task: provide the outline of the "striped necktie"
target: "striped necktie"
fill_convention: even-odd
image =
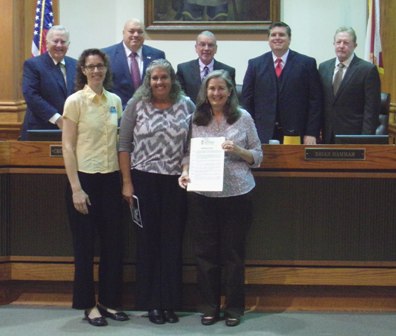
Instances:
[[[132,82],[135,90],[137,90],[139,87],[141,83],[141,79],[139,66],[137,62],[136,57],[139,55],[135,52],[132,52],[129,56],[130,60],[131,76]]]
[[[337,67],[338,67],[338,69],[334,77],[333,84],[333,92],[335,96],[341,84],[343,77],[344,70],[345,66],[343,63],[339,63]]]
[[[206,65],[203,70],[202,82],[205,78],[206,78],[209,73],[209,69]]]

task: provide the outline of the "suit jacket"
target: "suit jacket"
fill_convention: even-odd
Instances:
[[[124,108],[129,100],[133,95],[135,91],[133,86],[127,58],[125,52],[123,42],[111,46],[103,49],[103,50],[109,57],[112,75],[113,85],[112,89],[110,91],[116,94],[121,98],[123,107]],[[165,59],[165,53],[158,49],[145,45],[142,46],[143,67],[143,77],[149,64],[156,59]]]
[[[49,119],[57,113],[62,114],[65,100],[70,95],[74,92],[74,80],[76,72],[77,61],[75,59],[65,56],[65,62],[67,86],[61,71],[54,63],[48,52],[39,56],[30,58],[24,62],[22,89],[27,106],[26,112],[21,132],[21,140],[27,140],[27,135],[26,131],[29,129],[57,129],[57,126],[49,122]]]
[[[180,83],[182,88],[186,95],[190,97],[195,104],[201,85],[201,77],[199,64],[199,60],[197,59],[182,63],[177,66],[177,72],[176,76]],[[213,70],[224,70],[228,71],[235,86],[235,68],[229,66],[223,63],[214,60]]]
[[[285,132],[293,133],[301,136],[308,135],[318,137],[320,132],[322,113],[322,93],[320,80],[315,59],[290,50],[279,80],[276,76],[271,51],[249,61],[247,70],[244,78],[242,90],[242,104],[251,114],[254,118],[259,136],[262,143],[268,143],[273,135],[275,123],[279,121]]]
[[[325,143],[332,143],[334,134],[374,134],[379,123],[380,99],[380,79],[376,66],[359,58],[355,54],[346,72],[335,97],[332,86],[333,76],[336,59],[334,58],[320,64],[319,71],[323,87],[324,97],[324,126],[323,130]]]

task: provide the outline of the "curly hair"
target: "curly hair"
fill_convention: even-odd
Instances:
[[[239,103],[234,85],[228,71],[224,70],[215,70],[217,71],[210,72],[204,80],[202,84],[197,98],[196,109],[193,119],[193,123],[199,126],[207,126],[213,118],[212,109],[207,97],[207,90],[208,84],[211,79],[218,78],[223,79],[230,93],[223,111],[225,117],[228,124],[232,124],[238,120],[241,114],[239,107]]]
[[[153,97],[150,83],[152,74],[155,69],[160,68],[166,70],[169,75],[171,79],[171,89],[169,94],[169,98],[172,104],[180,100],[180,99],[184,94],[179,83],[176,79],[176,75],[174,70],[170,62],[164,59],[158,59],[151,62],[146,71],[142,84],[135,93],[133,97],[138,100],[151,101]]]
[[[95,48],[87,49],[83,51],[78,60],[77,65],[75,83],[75,87],[76,91],[82,89],[87,83],[87,78],[85,74],[84,76],[83,70],[87,57],[94,55],[96,55],[102,58],[104,66],[108,69],[107,70],[103,84],[105,89],[110,89],[112,85],[112,78],[109,60],[106,54],[100,50]]]

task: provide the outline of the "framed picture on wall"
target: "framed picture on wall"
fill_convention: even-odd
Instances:
[[[272,22],[279,21],[280,15],[280,0],[145,0],[144,5],[146,30],[151,32],[172,31],[178,32],[183,31],[197,31],[207,29],[212,31],[249,32],[259,32],[267,30],[269,26]]]

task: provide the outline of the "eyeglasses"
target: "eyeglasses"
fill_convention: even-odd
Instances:
[[[100,72],[105,70],[106,68],[107,67],[103,64],[100,64],[96,65],[88,65],[83,67],[89,72],[93,72],[95,71],[95,67],[99,72],[100,70]]]
[[[201,42],[197,44],[200,48],[204,48],[206,47],[210,49],[212,49],[216,47],[216,44],[212,43],[207,43]]]

